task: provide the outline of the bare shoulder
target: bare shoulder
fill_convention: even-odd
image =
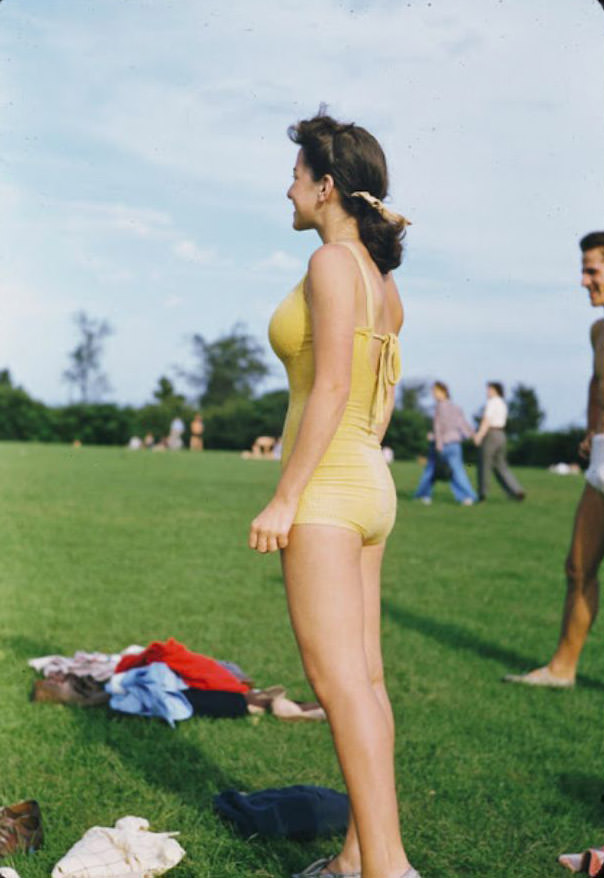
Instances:
[[[351,283],[355,282],[357,268],[351,253],[345,246],[334,243],[321,245],[313,254],[309,260],[305,292],[308,300],[310,301],[318,297],[331,299],[346,297]]]
[[[390,317],[396,332],[398,334],[404,322],[404,310],[400,294],[392,273],[390,271],[384,278],[384,286],[387,306]]]
[[[354,259],[348,248],[342,244],[334,243],[327,243],[318,248],[312,255],[309,261],[308,268],[309,274],[322,275],[326,273],[345,271],[354,272],[355,264]]]

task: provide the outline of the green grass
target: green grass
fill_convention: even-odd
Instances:
[[[23,878],[41,878],[91,824],[111,825],[127,813],[146,817],[155,830],[178,830],[187,854],[174,877],[285,876],[332,848],[334,844],[243,841],[215,817],[210,807],[213,793],[229,787],[250,790],[305,782],[342,788],[326,725],[291,726],[270,718],[216,721],[192,719],[173,730],[160,721],[123,716],[102,708],[88,710],[29,702],[33,673],[25,664],[31,656],[82,649],[110,651],[172,635],[199,652],[239,662],[262,685],[284,683],[296,698],[309,694],[287,621],[278,558],[255,556],[245,547],[248,523],[268,497],[277,477],[277,465],[219,453],[158,455],[117,450],[0,444],[0,803],[35,797],[41,802],[46,830],[46,845],[36,856],[13,858]],[[425,878],[479,876],[524,878],[563,874],[554,857],[602,841],[604,777],[602,731],[604,685],[602,627],[597,625],[585,649],[578,688],[569,692],[534,691],[500,684],[503,673],[527,669],[548,658],[557,637],[564,584],[562,568],[581,480],[527,469],[519,474],[529,496],[524,504],[511,503],[495,488],[489,503],[468,509],[455,506],[446,486],[439,483],[432,508],[408,502],[420,473],[417,465],[397,463],[392,467],[400,496],[399,515],[384,564],[384,655],[397,724],[397,768],[403,826],[410,856]]]

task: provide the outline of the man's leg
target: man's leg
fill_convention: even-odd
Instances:
[[[550,671],[556,676],[574,679],[579,658],[589,631],[597,615],[599,599],[598,569],[604,556],[604,495],[587,483],[577,509],[570,551],[566,561],[567,587],[560,638],[556,651],[549,664]]]
[[[493,467],[496,475],[501,485],[508,494],[519,499],[524,498],[524,492],[521,486],[508,466],[506,456],[506,449],[507,441],[504,433],[499,433],[497,437],[497,442],[493,457]]]
[[[575,677],[577,664],[588,633],[596,617],[598,610],[599,587],[597,577],[598,569],[604,557],[604,495],[587,483],[577,508],[570,550],[566,561],[567,587],[560,638],[556,651],[549,664],[523,675],[509,675],[503,679],[510,682],[556,687],[573,685]]]
[[[485,437],[480,448],[478,470],[478,491],[480,499],[486,499],[490,485],[490,478],[493,465],[493,432],[488,432]]]

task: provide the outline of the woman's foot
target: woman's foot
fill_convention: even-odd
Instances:
[[[345,864],[341,863],[339,857],[322,858],[310,864],[306,869],[301,872],[292,874],[292,878],[360,878],[361,874],[360,869],[356,870],[351,868]]]

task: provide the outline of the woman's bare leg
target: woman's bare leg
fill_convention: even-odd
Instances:
[[[363,878],[399,878],[409,866],[401,841],[394,779],[392,714],[382,681],[375,686],[371,674],[381,676],[381,657],[375,662],[374,635],[367,639],[365,619],[373,619],[371,628],[380,623],[375,618],[375,599],[366,594],[362,572],[378,568],[382,553],[363,550],[359,536],[349,529],[319,525],[299,525],[292,528],[288,547],[281,553],[290,614],[307,676],[327,714],[351,803],[356,829],[351,829],[350,842],[354,846],[357,833],[363,868]],[[368,646],[374,658],[368,659]]]
[[[383,709],[391,734],[391,743],[394,759],[394,720],[390,700],[385,686],[381,645],[381,568],[385,547],[385,543],[380,545],[363,547],[361,553],[361,568],[363,592],[364,620],[364,644],[371,682],[375,693]],[[351,812],[348,828],[342,850],[329,864],[330,871],[345,873],[361,871],[361,857],[356,826]]]

